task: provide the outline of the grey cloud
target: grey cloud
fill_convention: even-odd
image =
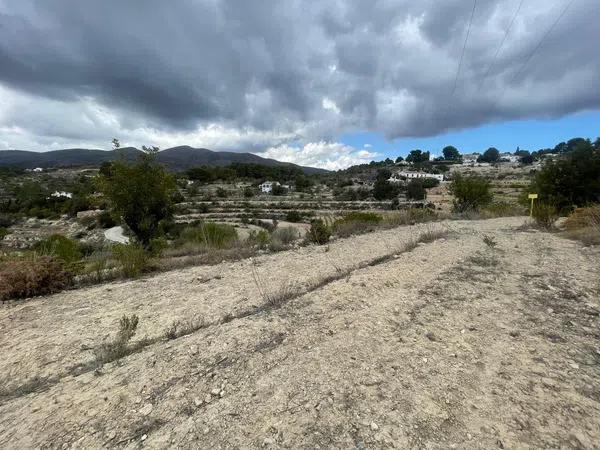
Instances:
[[[389,137],[430,135],[493,121],[558,115],[600,107],[600,55],[595,47],[600,40],[600,30],[591,11],[596,8],[594,0],[578,0],[523,73],[519,73],[521,65],[565,3],[527,0],[488,79],[480,91],[478,87],[519,1],[479,0],[455,96],[451,94],[472,3],[464,0],[433,1],[373,0],[308,2],[304,1],[188,0],[173,2],[154,0],[54,0],[21,0],[17,2],[0,0],[0,84],[17,92],[54,101],[51,114],[60,114],[60,105],[92,100],[113,113],[121,129],[151,128],[172,133],[185,132],[213,124],[238,129],[277,130],[304,138],[324,138],[346,131],[366,130],[383,132]],[[50,135],[52,121],[44,123],[44,110],[33,114],[13,110],[3,118],[0,109],[0,127],[22,126],[33,135]],[[88,127],[69,132],[66,126],[76,123],[77,115],[70,106],[68,124],[53,131],[64,138],[81,135]],[[323,98],[336,102],[339,114],[323,111]],[[103,124],[98,135],[111,127]],[[550,94],[560,87],[553,99]]]

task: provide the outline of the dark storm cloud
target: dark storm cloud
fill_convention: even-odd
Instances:
[[[523,72],[521,66],[567,1],[527,0],[488,78],[483,79],[519,1],[479,0],[455,95],[451,95],[472,3],[465,0],[434,1],[374,0],[312,2],[295,0],[187,0],[172,2],[153,0],[25,0],[15,1],[0,0],[0,87],[59,102],[92,101],[114,113],[119,128],[136,129],[145,127],[179,133],[212,123],[238,129],[278,130],[309,139],[319,139],[344,131],[364,129],[383,132],[390,137],[429,135],[498,120],[560,115],[588,108],[600,108],[600,54],[595,47],[600,40],[596,0],[577,0]],[[33,115],[14,107],[3,120],[0,109],[0,127],[26,129],[34,136],[49,132],[42,113]],[[90,124],[99,121],[89,109]]]

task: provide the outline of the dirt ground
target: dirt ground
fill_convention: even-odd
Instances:
[[[134,281],[112,283],[9,304],[0,308],[0,448],[18,448],[419,448],[430,449],[559,448],[600,449],[600,251],[551,234],[520,228],[523,218],[505,218],[484,221],[452,222],[399,228],[336,241],[325,247],[312,246],[233,263],[169,272]],[[101,367],[94,364],[94,349],[115,335],[122,314],[138,314],[140,323],[132,343],[140,345],[139,351]],[[162,336],[174,320],[203,321],[203,325],[190,334],[170,341]],[[308,293],[267,308],[254,277],[269,296],[285,288]],[[403,252],[407,242],[431,228],[449,230],[448,236]]]

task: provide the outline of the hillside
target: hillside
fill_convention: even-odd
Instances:
[[[5,448],[232,448],[595,448],[600,440],[598,257],[598,248],[587,248],[553,234],[523,229],[524,218],[504,218],[485,221],[457,221],[399,228],[338,240],[326,247],[310,246],[246,260],[189,268],[132,281],[110,283],[19,302],[0,310],[0,342],[4,358],[0,370],[0,447]],[[94,351],[118,331],[119,317],[136,313],[140,319],[134,353],[100,367],[94,363]],[[446,230],[447,236],[412,247],[409,243],[422,233]],[[183,336],[168,340],[164,332],[176,321],[191,328]],[[256,279],[268,293],[295,292],[280,303],[266,302]],[[497,243],[492,247],[485,244],[483,235]]]
[[[137,149],[129,147],[110,151],[86,149],[68,149],[43,152],[36,152],[17,150],[6,150],[0,151],[0,166],[7,166],[31,169],[38,167],[46,168],[57,167],[98,166],[104,162],[117,159],[124,154],[129,160],[142,152]],[[262,157],[249,153],[223,152],[212,151],[208,149],[185,146],[179,146],[160,151],[157,160],[172,170],[177,171],[185,170],[191,167],[202,165],[221,166],[226,166],[232,163],[252,163],[270,166],[277,166],[282,165],[299,167],[307,174],[327,172],[322,169],[299,166]]]

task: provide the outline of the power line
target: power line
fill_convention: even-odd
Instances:
[[[553,31],[564,16],[568,10],[576,0],[571,0],[563,9],[559,15],[534,48],[530,54],[529,54],[520,68],[511,79],[509,83],[506,84],[500,96],[496,105],[497,106],[500,102],[509,86],[513,84],[518,77],[522,74],[529,63],[542,46],[544,42],[547,38]]]
[[[477,0],[474,0],[473,6],[471,14],[463,47],[456,75],[452,92],[451,97],[452,99],[456,90],[459,77],[463,61],[470,32],[471,28],[477,3]]]
[[[518,7],[513,16],[506,30],[503,38],[490,64],[487,69],[483,78],[478,88],[480,91],[496,62],[498,56],[505,43],[511,29],[515,22],[525,0],[520,0]]]

